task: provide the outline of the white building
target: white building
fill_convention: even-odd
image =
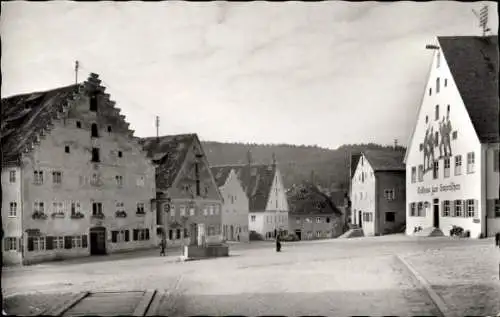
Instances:
[[[247,242],[249,241],[249,232],[248,228],[249,214],[249,201],[245,191],[233,167],[231,166],[213,166],[211,170],[222,196],[224,200],[222,210],[222,230],[224,240]]]
[[[462,37],[439,37],[435,46],[433,61],[421,106],[405,157],[406,168],[407,210],[406,233],[411,234],[417,230],[435,227],[441,229],[446,236],[454,224],[470,232],[471,237],[490,236],[500,231],[499,174],[499,118],[498,79],[498,36],[479,37],[464,36]]]

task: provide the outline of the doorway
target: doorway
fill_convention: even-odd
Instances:
[[[105,255],[106,253],[106,229],[103,227],[96,227],[90,229],[90,254],[93,255]]]
[[[295,230],[295,233],[299,241],[300,239],[301,241],[301,230]]]
[[[438,228],[439,228],[439,217],[440,219],[439,210],[439,199],[434,199],[433,202],[433,227]]]
[[[234,227],[232,224],[230,227],[230,236],[229,240],[232,241],[234,240]]]
[[[362,211],[358,211],[358,223],[360,228],[362,228]]]

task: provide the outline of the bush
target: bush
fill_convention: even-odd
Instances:
[[[457,226],[453,225],[452,228],[451,230],[450,228],[450,236],[463,236],[464,230],[462,227]]]
[[[282,239],[280,240],[287,242],[299,241],[298,236],[292,233],[293,234],[289,234],[286,236],[282,237]]]
[[[249,240],[252,241],[260,241],[264,240],[263,236],[255,231],[250,231],[249,236]]]

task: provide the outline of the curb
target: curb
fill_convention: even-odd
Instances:
[[[448,308],[442,299],[432,288],[429,282],[420,274],[414,269],[412,265],[408,263],[405,259],[398,255],[394,255],[412,274],[422,285],[426,291],[430,298],[442,317],[451,317],[453,316]]]

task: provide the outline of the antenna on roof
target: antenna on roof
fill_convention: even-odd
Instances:
[[[156,126],[156,135],[158,141],[159,139],[159,116],[156,116],[155,124]]]
[[[78,84],[78,76],[79,62],[77,59],[75,62],[75,84]]]
[[[484,6],[483,6],[478,14],[474,9],[472,10],[475,15],[478,19],[479,21],[479,25],[482,29],[483,31],[483,35],[481,36],[486,36],[486,32],[490,31],[490,28],[487,27],[488,23],[488,6],[486,5]]]

